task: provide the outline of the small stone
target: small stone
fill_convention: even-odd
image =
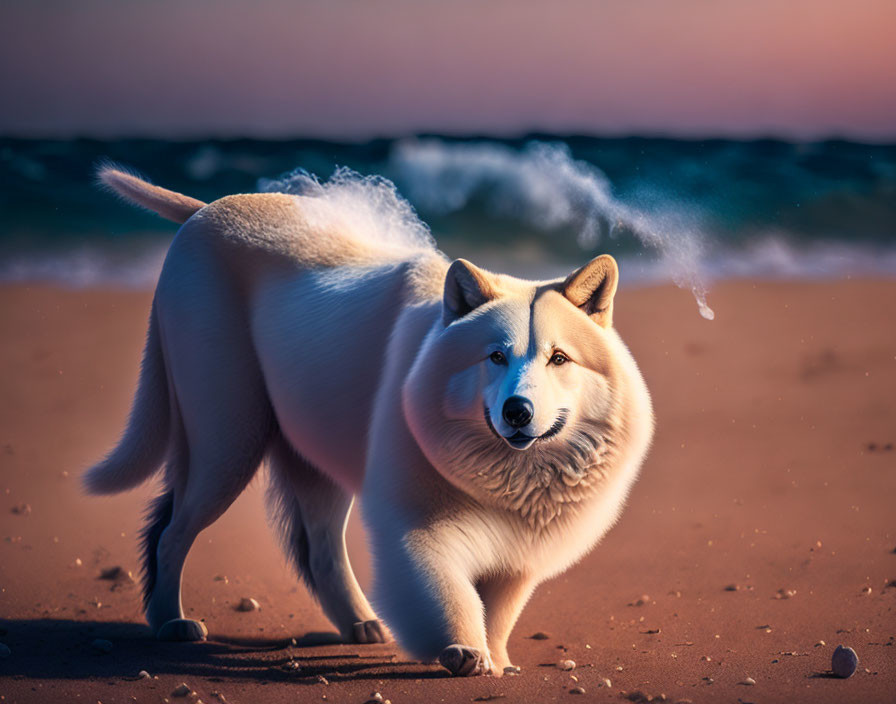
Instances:
[[[323,676],[319,675],[315,678],[315,682],[319,684],[325,685],[329,685],[329,681]]]
[[[727,591],[731,592],[735,592],[740,590],[740,586],[736,584],[728,584],[730,585],[725,586],[724,590]]]
[[[181,683],[171,692],[171,696],[176,697],[187,697],[193,693],[190,687],[185,683]]]
[[[650,601],[650,596],[646,594],[642,594],[638,599],[628,605],[633,606],[642,606],[648,604]]]
[[[751,677],[746,677],[740,684],[748,686],[752,686],[756,685],[756,680]]]
[[[377,691],[373,691],[364,704],[381,704],[385,701],[381,693]]]
[[[113,650],[114,646],[110,641],[103,639],[95,639],[90,645],[97,651],[101,653],[109,653]]]
[[[242,612],[248,612],[260,610],[260,605],[258,601],[253,598],[247,597],[243,597],[235,609]]]
[[[111,566],[100,571],[99,579],[109,581],[130,583],[134,582],[133,574],[120,566]]]
[[[826,645],[826,642],[823,640],[819,640],[815,645],[814,647],[821,647]]]
[[[566,659],[568,660],[562,660],[557,663],[557,668],[564,671],[573,671],[576,667],[576,663],[572,660]]]
[[[832,670],[837,677],[844,678],[849,678],[855,673],[859,661],[856,652],[851,648],[838,645],[833,654],[832,659]]]
[[[550,638],[549,634],[544,632],[539,631],[530,636],[531,639],[536,640],[546,640]]]
[[[10,657],[11,653],[10,648],[6,644],[0,643],[0,659],[4,659]]]
[[[612,688],[612,683],[610,679],[608,678],[603,678],[598,681],[598,686],[601,687]]]
[[[580,686],[570,688],[569,692],[572,694],[581,695],[586,693],[586,689]]]
[[[503,671],[505,675],[515,676],[521,674],[521,668],[518,666],[511,665],[504,667]]]
[[[137,678],[140,679],[151,679],[151,675],[145,670],[142,670],[138,673]]]
[[[862,594],[867,596],[872,594],[873,590],[871,586],[865,586],[861,591]]]
[[[776,593],[774,598],[779,600],[784,599],[790,599],[796,595],[796,590],[781,588]]]
[[[18,515],[28,515],[33,511],[30,505],[26,503],[22,503],[12,507],[11,510],[12,513]]]
[[[224,575],[219,574],[214,576],[213,580],[218,582],[222,582],[226,584],[230,583],[229,582],[228,578]]]

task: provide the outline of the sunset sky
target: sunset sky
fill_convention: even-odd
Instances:
[[[237,2],[226,0],[4,0],[0,14],[0,135],[305,136],[356,138],[424,131],[508,135],[532,130],[584,133],[820,137],[837,135],[872,140],[896,140],[896,0],[586,0],[582,2],[506,0],[345,0]]]

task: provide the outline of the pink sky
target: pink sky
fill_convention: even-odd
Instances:
[[[511,134],[532,130],[589,133],[653,133],[691,135],[775,135],[805,138],[839,135],[875,140],[896,138],[896,0],[589,0],[580,2],[507,0],[344,0],[235,2],[231,0],[6,0],[0,9],[0,134],[327,136],[357,138],[422,131]]]

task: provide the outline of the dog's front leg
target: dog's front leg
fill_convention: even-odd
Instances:
[[[390,628],[407,651],[424,661],[437,660],[454,675],[467,676],[493,673],[493,668],[487,645],[483,605],[471,577],[471,557],[450,531],[426,529],[411,531],[403,536],[401,550],[395,550],[379,564],[375,600]]]
[[[485,607],[486,615],[487,638],[493,663],[497,673],[502,673],[513,666],[507,652],[507,640],[525,604],[531,595],[536,583],[532,576],[521,574],[496,574],[480,580],[479,591]]]

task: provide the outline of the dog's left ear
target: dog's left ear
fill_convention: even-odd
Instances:
[[[443,299],[443,321],[446,326],[467,314],[486,302],[495,298],[496,293],[490,281],[487,273],[466,260],[457,258],[450,266],[446,274]]]
[[[613,257],[605,254],[597,257],[581,268],[569,275],[561,285],[560,290],[567,299],[582,310],[601,326],[612,327],[613,304],[618,282],[618,266]]]

